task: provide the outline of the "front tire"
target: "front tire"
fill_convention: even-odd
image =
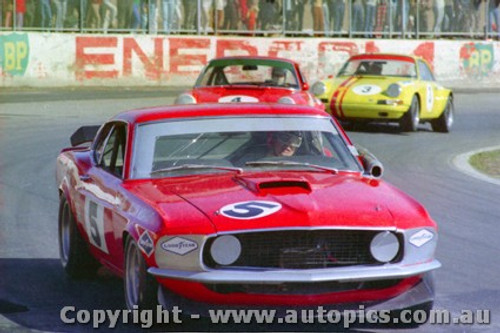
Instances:
[[[445,107],[445,108],[439,117],[431,122],[432,129],[437,132],[445,133],[449,133],[451,129],[454,119],[454,109],[453,98],[450,96]]]
[[[138,309],[154,309],[158,303],[157,299],[158,291],[158,285],[156,280],[152,276],[147,273],[147,267],[144,259],[135,241],[132,237],[129,237],[126,243],[125,258],[125,269],[124,286],[125,300],[128,310]]]
[[[420,120],[420,105],[418,97],[414,95],[409,109],[403,116],[400,120],[400,129],[405,132],[413,132],[417,131]]]
[[[95,275],[99,264],[97,261],[89,252],[88,246],[82,237],[79,231],[70,206],[63,194],[60,200],[58,223],[58,232],[60,259],[62,265],[66,273],[69,277],[74,279],[91,277]]]

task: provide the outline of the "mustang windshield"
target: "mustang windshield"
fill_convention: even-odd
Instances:
[[[203,71],[196,83],[196,86],[208,86],[247,85],[267,87],[283,87],[298,88],[299,83],[293,65],[282,61],[259,59],[231,59],[229,60],[222,60],[212,61]]]
[[[137,126],[132,158],[132,171],[131,178],[175,177],[184,175],[220,172],[249,172],[259,170],[298,170],[334,173],[338,170],[362,171],[359,164],[329,118],[307,117],[226,117],[206,119],[176,120],[141,124]]]
[[[338,73],[338,76],[366,75],[375,76],[390,76],[414,78],[417,76],[416,71],[415,64],[412,62],[400,60],[370,59],[356,59],[347,62]]]

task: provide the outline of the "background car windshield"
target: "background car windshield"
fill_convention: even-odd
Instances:
[[[377,76],[386,76],[407,77],[411,78],[416,77],[416,70],[415,65],[413,62],[398,60],[364,59],[355,59],[357,60],[348,61],[339,72],[338,76],[364,75]]]
[[[259,64],[255,63],[241,63],[237,64],[220,64],[208,66],[197,81],[197,86],[241,85],[272,86],[298,88],[298,81],[293,66],[287,66],[285,67],[280,64],[266,63]]]
[[[250,118],[234,117],[236,118],[205,119],[146,124],[138,125],[134,147],[131,178],[173,177],[191,174],[226,172],[223,168],[242,168],[245,172],[265,169],[312,170],[306,163],[334,169],[361,171],[360,166],[337,131],[329,118],[289,117],[270,118],[254,117]],[[273,148],[281,143],[293,145],[294,152],[293,156],[278,156]],[[182,168],[183,165],[207,166],[198,168]],[[293,162],[295,165],[286,165],[282,162]]]

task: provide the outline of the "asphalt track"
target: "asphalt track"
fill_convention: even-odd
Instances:
[[[142,106],[170,104],[177,92],[158,89],[82,90],[54,90],[0,91],[0,331],[11,332],[43,331],[48,332],[84,332],[92,330],[89,325],[65,325],[60,321],[59,312],[65,305],[72,305],[79,309],[106,309],[115,310],[124,309],[121,280],[104,273],[96,280],[68,281],[59,265],[57,239],[57,215],[58,201],[55,183],[55,159],[60,149],[69,145],[69,137],[79,125],[100,123],[119,111]],[[491,311],[491,325],[426,325],[414,330],[389,329],[392,332],[500,332],[500,186],[472,177],[458,169],[453,162],[456,156],[474,150],[500,144],[500,98],[494,93],[462,93],[456,93],[456,119],[452,134],[433,133],[428,125],[422,125],[417,133],[400,133],[395,126],[375,125],[358,127],[348,132],[353,141],[369,149],[382,161],[385,167],[385,180],[397,186],[424,204],[440,228],[437,256],[444,266],[435,272],[437,295],[435,308],[449,310],[455,318],[464,310],[486,309]],[[333,331],[329,325],[307,325],[288,327],[209,327],[197,323],[193,326],[158,328],[167,330],[260,331],[266,330]],[[141,330],[138,326],[120,325],[118,332],[135,332]],[[386,332],[386,329],[359,328],[357,332]]]

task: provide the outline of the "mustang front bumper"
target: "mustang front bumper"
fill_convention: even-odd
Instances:
[[[257,269],[250,270],[236,269],[222,269],[203,271],[187,271],[167,269],[161,269],[153,267],[148,269],[149,273],[160,278],[168,278],[186,280],[205,283],[230,283],[263,284],[267,283],[271,284],[293,282],[318,282],[335,281],[339,282],[364,281],[404,278],[417,275],[439,268],[442,265],[435,259],[426,263],[411,265],[389,264],[378,266],[355,266],[334,268],[301,270],[285,269],[275,269],[271,270]]]

